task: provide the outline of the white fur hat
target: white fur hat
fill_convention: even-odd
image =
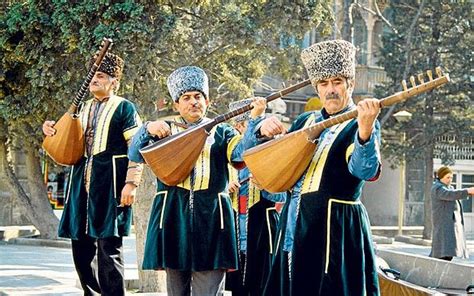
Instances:
[[[185,93],[189,91],[198,91],[202,93],[209,100],[209,87],[208,78],[205,72],[201,68],[194,66],[186,66],[177,69],[168,76],[167,82],[167,86],[170,94],[173,100],[177,102],[181,96]]]
[[[303,50],[301,54],[301,58],[310,78],[312,83],[315,87],[318,81],[332,77],[341,76],[352,80],[355,76],[355,56],[356,50],[353,44],[344,40],[331,40],[317,43]]]

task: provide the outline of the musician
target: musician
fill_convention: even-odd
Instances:
[[[291,190],[291,197],[287,201],[283,209],[280,223],[278,251],[265,290],[265,295],[306,295],[310,290],[312,295],[380,295],[369,223],[367,212],[360,201],[361,191],[365,181],[377,179],[380,169],[380,154],[379,150],[380,138],[379,124],[376,119],[380,109],[378,101],[374,99],[366,99],[355,105],[352,99],[355,81],[355,48],[351,43],[341,40],[332,40],[315,44],[304,50],[301,56],[310,78],[323,104],[322,113],[309,112],[302,114],[294,121],[289,130],[291,132],[352,109],[357,109],[358,113],[357,119],[350,120],[324,130],[319,137],[316,151],[309,166]],[[283,126],[273,118],[263,120],[259,133],[268,137],[285,131]]]
[[[131,206],[134,200],[136,189],[141,179],[142,165],[129,161],[127,157],[128,142],[142,124],[133,103],[114,94],[118,90],[124,63],[120,57],[108,52],[88,87],[94,98],[85,102],[80,115],[85,138],[85,155],[71,169],[63,213],[59,227],[59,236],[71,238],[74,263],[85,295],[125,295],[123,250],[122,245],[122,237],[129,234],[132,216]],[[46,136],[55,134],[54,121],[44,121],[43,131]],[[97,258],[97,268],[93,264],[93,258]]]
[[[227,123],[221,123],[212,128],[201,153],[192,172],[184,181],[174,186],[168,186],[157,179],[157,192],[151,210],[144,255],[143,269],[165,269],[167,274],[167,295],[189,295],[192,287],[193,295],[221,295],[224,288],[225,270],[237,268],[237,253],[234,222],[231,202],[228,191],[228,182],[229,176],[227,168],[229,162],[240,169],[243,165],[241,155],[244,149],[255,144],[248,142],[250,132],[243,137]],[[159,120],[146,123],[133,138],[133,142],[129,150],[129,156],[133,161],[144,162],[138,150],[147,145],[151,139],[155,140],[184,131],[183,125],[190,127],[209,120],[205,115],[210,100],[209,95],[208,77],[202,69],[194,66],[186,66],[176,70],[167,78],[167,85],[175,107],[179,114],[171,123]],[[252,104],[254,105],[248,125],[252,129],[262,120],[258,117],[265,111],[265,100],[257,99]]]
[[[273,243],[279,216],[277,209],[286,198],[286,193],[281,193],[273,194],[264,190],[260,190],[254,180],[250,178],[250,173],[247,167],[239,171],[231,168],[231,175],[230,190],[233,203],[233,207],[236,212],[236,228],[239,257],[239,267],[238,271],[228,272],[226,276],[226,290],[232,291],[232,295],[262,295],[264,284],[270,269],[274,248]],[[241,134],[245,133],[250,115],[250,111],[233,118],[234,126]],[[229,109],[232,110],[239,108],[251,103],[252,99],[246,99],[240,101],[229,103]]]

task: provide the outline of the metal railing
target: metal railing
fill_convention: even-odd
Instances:
[[[442,156],[447,154],[451,157],[456,160],[474,160],[474,138],[470,137],[463,138],[458,140],[455,135],[446,135],[438,138],[437,144],[435,144],[434,154],[435,158],[443,158]]]

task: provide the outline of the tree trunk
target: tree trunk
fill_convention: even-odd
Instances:
[[[142,183],[138,189],[136,200],[133,207],[134,217],[134,224],[136,235],[136,244],[137,260],[139,275],[139,292],[166,292],[166,275],[164,271],[151,271],[147,270],[145,271],[141,269],[144,255],[144,249],[146,238],[146,234],[148,222],[149,222],[150,210],[152,206],[156,191],[156,178],[148,167],[149,166],[145,166],[142,179],[143,179]]]
[[[8,160],[6,141],[2,140],[0,143],[0,160],[4,169],[7,183],[10,189],[11,194],[13,195],[18,202],[19,208],[22,214],[26,216],[40,232],[40,236],[43,238],[57,238],[57,227],[58,221],[52,212],[52,211],[48,201],[46,205],[36,194],[31,194],[32,198],[30,198],[20,183],[13,169],[12,165]],[[41,180],[41,174],[34,176],[40,180]],[[44,196],[46,198],[46,192]]]
[[[350,42],[353,42],[353,34],[352,13],[352,8],[351,6],[353,1],[351,0],[343,0],[343,19],[342,30],[341,34],[343,39]]]
[[[40,231],[40,237],[51,239],[57,238],[59,220],[55,215],[48,199],[46,187],[43,180],[38,150],[30,146],[26,146],[26,168],[28,184],[31,202],[33,204],[35,211],[33,212],[38,212],[40,219],[39,224],[34,226]]]
[[[424,225],[423,238],[428,239],[432,239],[432,223],[431,190],[433,179],[433,166],[434,150],[436,139],[428,139],[427,143],[429,143],[426,147],[424,156],[425,160],[425,169],[424,192]],[[426,94],[425,105],[425,115],[432,119],[431,122],[435,122],[434,113],[435,109],[434,104],[437,94],[436,90],[433,90]],[[435,48],[440,48],[440,38],[439,29],[441,25],[440,22],[440,10],[435,9],[436,13],[432,18],[432,37],[434,42]],[[433,50],[429,57],[428,64],[435,68],[438,64],[438,54],[437,50]]]
[[[424,156],[425,167],[424,186],[424,222],[423,239],[432,239],[432,216],[431,211],[432,213],[431,202],[431,189],[433,181],[433,147],[429,147],[426,152]]]

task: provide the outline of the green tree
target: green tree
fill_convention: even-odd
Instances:
[[[169,97],[165,83],[166,76],[178,67],[191,64],[203,67],[211,78],[211,96],[210,117],[226,111],[228,102],[252,95],[252,87],[267,73],[289,80],[301,80],[304,72],[299,61],[299,45],[280,47],[280,37],[293,36],[297,39],[302,39],[304,33],[311,28],[319,27],[321,32],[329,32],[332,21],[332,3],[325,1],[161,1],[140,1],[136,0],[112,1],[104,0],[98,1],[30,0],[26,1],[10,1],[2,4],[3,13],[0,18],[0,119],[5,145],[0,151],[8,151],[10,143],[17,143],[26,151],[32,151],[39,167],[38,151],[42,137],[39,127],[45,119],[58,119],[67,108],[86,73],[84,65],[94,52],[103,37],[112,38],[115,43],[112,51],[122,55],[126,61],[125,74],[119,94],[136,102],[144,119],[154,118],[171,112],[170,107],[161,113],[156,112],[155,103]],[[46,193],[43,188],[36,196],[30,194],[29,198],[46,202]],[[147,217],[149,204],[135,211],[136,216]],[[138,227],[137,237],[144,237],[147,220]],[[158,285],[148,285],[142,280],[140,290],[156,290]],[[43,235],[53,237],[56,232],[52,229],[40,229]],[[143,198],[152,198],[152,192],[141,191]],[[10,182],[13,187],[20,187],[15,181],[15,176],[11,175]],[[52,212],[43,212],[42,217],[52,217]],[[154,190],[149,181],[143,188]],[[31,220],[38,228],[42,222]],[[26,212],[31,213],[33,207],[27,207]],[[39,179],[39,175],[32,175],[31,179]]]
[[[405,153],[409,165],[421,165],[424,169],[423,185],[424,215],[424,238],[431,238],[431,209],[430,190],[432,182],[434,149],[439,136],[450,134],[456,137],[457,144],[461,144],[462,140],[473,136],[473,125],[472,74],[465,66],[472,64],[473,24],[472,5],[466,2],[439,1],[431,2],[411,0],[390,1],[388,16],[397,32],[386,34],[383,39],[381,64],[392,81],[377,91],[380,95],[400,91],[400,81],[406,79],[408,75],[414,75],[439,66],[450,75],[451,82],[424,95],[418,96],[385,111],[381,121],[386,131],[396,134],[406,133],[408,139],[403,143],[384,142],[384,153],[396,164]],[[407,110],[413,114],[412,120],[403,124],[397,124],[390,115],[396,110]],[[443,162],[447,163],[453,160],[451,155],[445,154]],[[424,80],[428,79],[425,73]]]

